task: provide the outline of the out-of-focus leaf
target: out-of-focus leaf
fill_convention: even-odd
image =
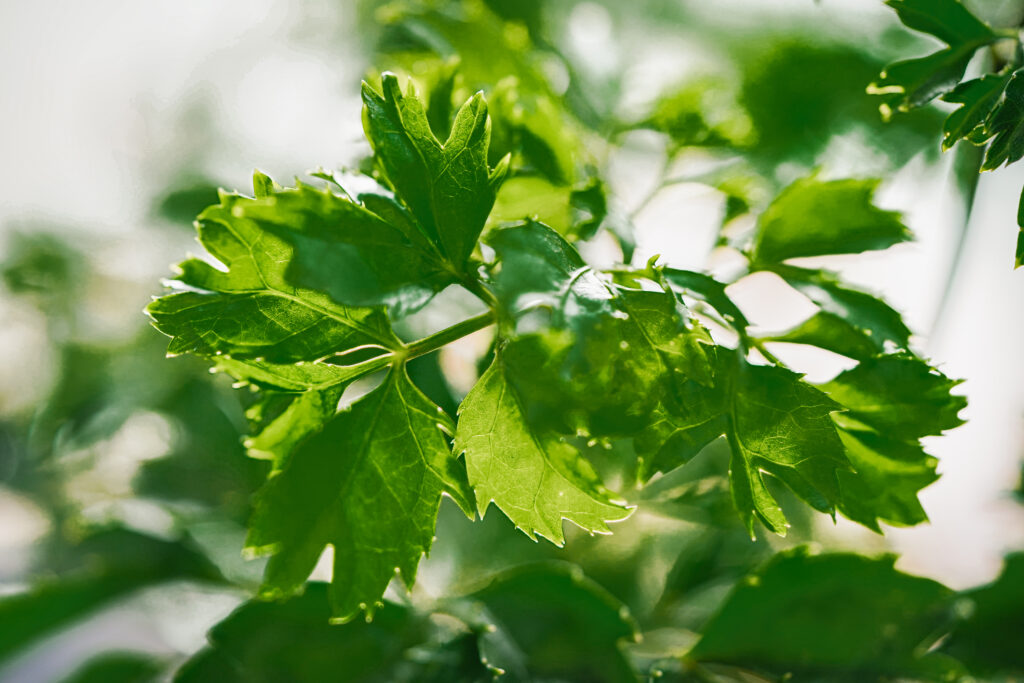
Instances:
[[[838,316],[825,311],[819,311],[803,322],[786,332],[765,337],[765,341],[785,342],[815,346],[858,360],[869,358],[884,351],[884,345]]]
[[[944,676],[962,673],[955,663],[927,651],[941,632],[936,630],[949,622],[953,592],[932,580],[905,574],[894,569],[894,556],[873,559],[852,554],[810,555],[805,548],[784,551],[739,583],[718,612],[704,628],[700,642],[686,655],[690,660],[738,665],[775,676],[792,676],[794,680],[841,680],[860,681],[902,677],[947,680]]]
[[[598,683],[632,683],[636,677],[621,648],[624,642],[635,638],[636,626],[624,605],[591,580],[587,579],[578,568],[564,565],[534,565],[512,570],[500,575],[486,587],[467,597],[483,604],[495,627],[513,643],[524,656],[528,675],[524,677],[510,667],[508,679],[515,682],[546,680],[591,681]],[[498,659],[493,662],[499,666],[502,662]]]
[[[911,332],[903,322],[900,314],[882,300],[867,293],[852,289],[842,283],[831,273],[785,266],[773,266],[772,271],[777,273],[789,284],[806,296],[824,312],[840,318],[864,334],[873,345],[882,350],[907,349]]]
[[[942,652],[950,654],[963,662],[974,675],[991,680],[1011,680],[1024,674],[1024,653],[1021,649],[1019,634],[1024,632],[1024,552],[1007,555],[1001,575],[989,585],[959,593],[962,602],[958,605],[965,614],[963,620],[954,627],[952,635],[941,647]]]
[[[331,612],[328,584],[314,582],[307,585],[303,594],[278,603],[247,602],[211,630],[208,636],[209,645],[191,658],[179,671],[175,679],[179,683],[276,683],[280,681],[315,683],[334,681],[341,683],[407,683],[457,681],[483,683],[492,680],[492,673],[482,664],[472,635],[446,632],[410,608],[387,602],[370,621],[357,620],[343,625],[330,624]],[[468,647],[458,647],[466,638]]]
[[[28,592],[4,597],[0,601],[0,662],[34,641],[141,587],[173,579],[221,580],[219,573],[206,559],[193,549],[181,543],[161,540],[123,529],[113,528],[92,533],[80,543],[68,550],[67,557],[51,565],[57,576],[37,582]]]
[[[724,87],[725,79],[718,77],[705,77],[692,80],[662,96],[656,103],[650,115],[638,125],[666,133],[676,147],[698,146],[721,147],[737,147],[750,143],[752,135],[752,124],[745,111],[736,101],[735,96]]]
[[[880,210],[872,202],[880,180],[850,180],[820,181],[814,178],[806,178],[795,182],[785,189],[761,215],[752,250],[753,261],[760,263],[773,263],[796,257],[854,253],[885,248],[909,239],[909,232],[897,212]]]
[[[146,654],[126,652],[115,652],[97,656],[89,660],[70,676],[64,679],[61,683],[150,683],[160,680],[160,676],[167,666],[165,662]]]

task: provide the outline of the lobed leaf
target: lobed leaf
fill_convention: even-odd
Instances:
[[[330,598],[333,617],[341,622],[352,618],[361,610],[371,615],[395,572],[411,587],[421,555],[430,550],[441,494],[448,493],[468,515],[472,505],[463,467],[452,456],[441,429],[452,430],[446,416],[411,384],[402,365],[392,369],[382,385],[327,422],[323,429],[303,442],[283,467],[257,494],[246,547],[255,553],[271,553],[261,592],[265,597],[282,597],[300,590],[327,544],[334,548],[334,567]]]

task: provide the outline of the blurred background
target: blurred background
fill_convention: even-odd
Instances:
[[[172,264],[198,249],[191,220],[223,188],[247,191],[254,167],[283,183],[314,168],[352,168],[370,152],[361,130],[359,81],[387,67],[432,82],[458,57],[464,85],[488,84],[494,119],[542,114],[544,101],[518,101],[515,80],[565,103],[575,117],[581,154],[608,183],[609,219],[636,244],[630,255],[599,235],[580,247],[594,261],[643,263],[655,253],[672,266],[725,272],[734,265],[720,235],[741,234],[779,186],[814,171],[829,177],[884,177],[879,203],[903,213],[917,240],[880,253],[819,261],[889,300],[916,334],[916,346],[949,376],[963,378],[967,424],[928,444],[943,477],[921,495],[931,524],[876,534],[843,520],[807,517],[790,538],[751,542],[710,502],[676,508],[656,502],[626,523],[632,530],[606,538],[572,537],[566,551],[530,543],[495,512],[473,527],[446,502],[434,552],[422,568],[418,591],[441,593],[497,568],[495,557],[574,559],[643,619],[699,622],[736,576],[769,550],[812,539],[824,547],[900,553],[899,567],[962,588],[992,580],[1006,552],[1024,547],[1024,515],[1018,501],[1024,438],[1024,364],[1020,359],[1022,275],[1011,270],[1023,165],[976,177],[969,148],[939,155],[942,114],[935,107],[884,122],[865,87],[888,60],[922,53],[929,43],[899,27],[892,11],[872,0],[715,0],[401,2],[225,0],[217,3],[105,0],[0,4],[0,407],[0,592],[16,597],[32,586],[32,599],[8,601],[0,626],[0,681],[63,681],[100,652],[128,650],[127,664],[155,672],[201,647],[206,629],[252,593],[263,565],[240,558],[249,497],[265,475],[265,464],[244,457],[244,396],[194,358],[163,359],[166,342],[141,313]],[[782,330],[809,315],[808,304],[764,275],[741,280],[732,293],[756,325]],[[471,340],[419,365],[416,378],[449,410],[473,382],[480,340]],[[567,190],[550,179],[518,178],[498,201],[507,216],[546,212]],[[836,372],[839,361],[780,346],[779,355],[817,380]],[[1023,17],[1018,1],[967,3],[995,25],[1017,25]],[[711,173],[715,140],[743,151],[727,174]],[[433,331],[451,303],[441,297],[405,331]]]

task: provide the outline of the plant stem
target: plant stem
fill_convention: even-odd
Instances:
[[[404,350],[405,359],[413,359],[427,354],[439,349],[448,344],[495,323],[495,315],[491,310],[463,321],[429,336],[407,345]]]

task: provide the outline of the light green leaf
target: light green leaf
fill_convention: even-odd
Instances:
[[[848,410],[844,414],[883,433],[900,439],[915,440],[924,436],[940,434],[963,423],[958,414],[966,405],[966,398],[949,393],[961,382],[950,379],[915,356],[903,353],[866,360],[821,386],[822,390]]]
[[[910,234],[897,212],[880,210],[873,203],[873,197],[880,181],[847,179],[821,182],[813,177],[796,181],[784,190],[761,215],[752,250],[752,258],[757,263],[773,263],[796,257],[854,253],[885,248],[909,239]]]
[[[442,144],[432,133],[422,104],[413,91],[403,96],[395,75],[384,73],[382,80],[383,96],[365,83],[362,90],[366,133],[382,168],[399,197],[411,210],[423,232],[447,260],[455,272],[463,274],[507,170],[507,160],[491,170],[487,162],[490,128],[486,103],[479,93],[466,102],[457,114],[448,139]]]
[[[854,471],[839,471],[839,479],[842,496],[839,505],[840,512],[848,518],[880,533],[879,520],[901,526],[911,526],[927,521],[928,518],[917,497],[918,492],[938,479],[935,469],[938,460],[923,451],[919,444],[900,441],[863,428],[840,428],[839,433]]]
[[[408,380],[403,367],[394,367],[382,385],[328,422],[321,431],[301,444],[278,475],[273,476],[257,495],[247,545],[252,553],[271,553],[261,592],[266,597],[282,597],[300,590],[326,545],[334,547],[334,566],[330,600],[335,620],[349,620],[362,610],[371,616],[391,578],[398,572],[408,587],[412,585],[421,556],[430,550],[441,495],[446,492],[466,511],[473,509],[463,467],[451,454],[442,430],[451,430],[449,419]]]
[[[993,136],[981,168],[983,170],[993,170],[1005,163],[1009,165],[1024,157],[1024,70],[1019,70],[1011,76],[1001,100],[988,117],[985,123],[986,134]]]
[[[464,455],[470,483],[475,491],[481,517],[492,502],[519,528],[532,538],[537,533],[560,546],[564,541],[562,519],[567,520],[590,532],[609,533],[608,523],[625,519],[632,510],[613,501],[609,492],[604,489],[592,467],[571,444],[555,433],[535,428],[528,422],[521,398],[507,376],[508,371],[500,354],[465,398],[460,408],[454,448],[456,453]]]

